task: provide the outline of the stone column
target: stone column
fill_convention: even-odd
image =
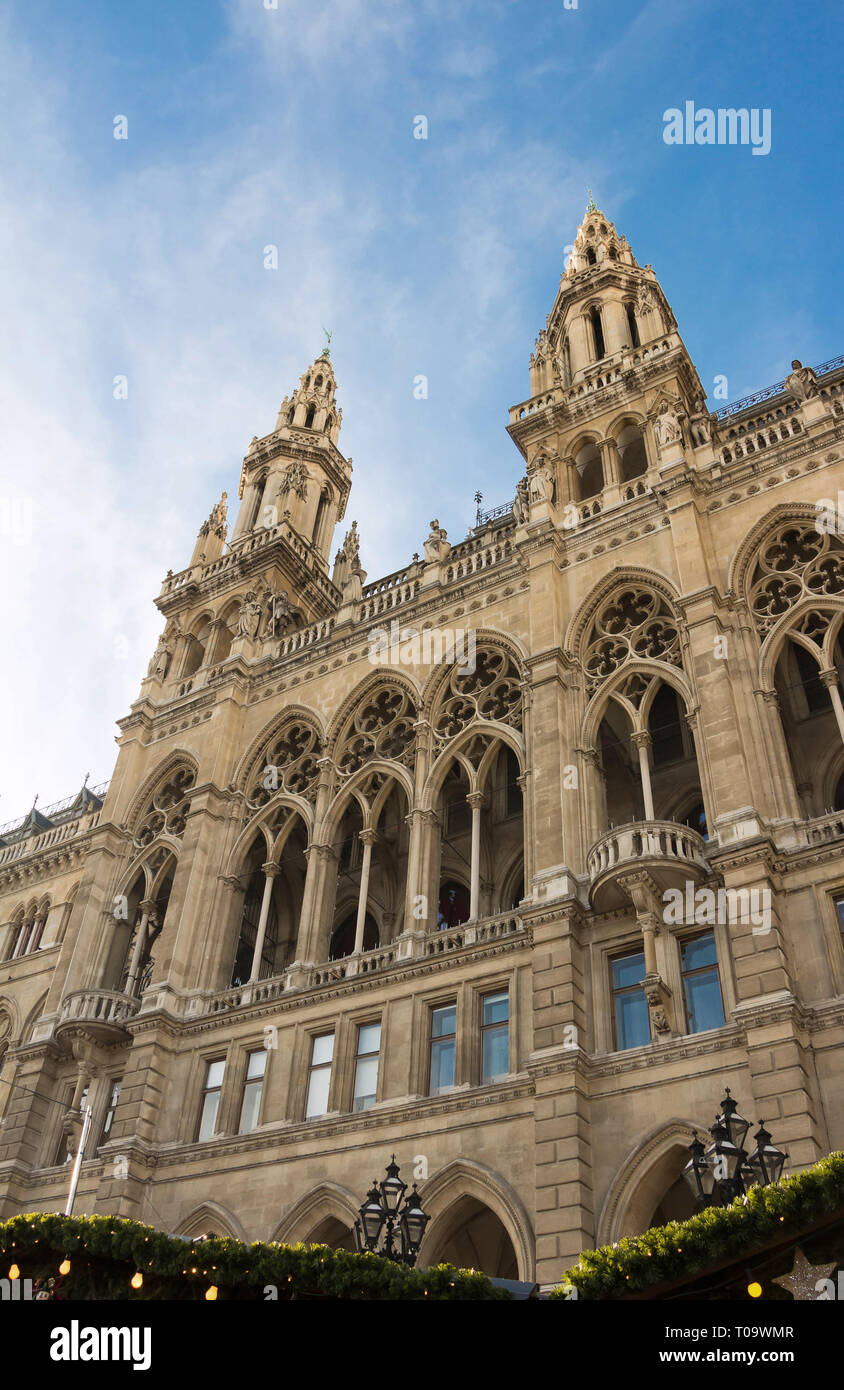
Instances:
[[[638,752],[640,772],[646,821],[655,819],[648,752],[651,741],[650,733],[646,729],[632,733],[631,739]]]
[[[838,682],[839,680],[837,669],[833,667],[819,672],[820,679],[828,690],[842,742],[844,742],[844,711]]]
[[[471,850],[470,905],[470,920],[475,920],[479,917],[480,901],[480,852],[481,810],[484,799],[483,792],[475,791],[470,793],[466,798],[472,812]]]
[[[358,954],[364,949],[364,934],[372,849],[378,838],[376,830],[370,829],[364,829],[359,832],[359,838],[364,847],[363,852],[355,937],[354,954]]]
[[[140,917],[128,972],[125,990],[127,995],[133,995],[139,971],[141,958],[147,936],[149,919],[156,906],[155,902],[151,900],[144,900],[139,907]]]
[[[257,981],[260,976],[261,962],[273,887],[275,879],[280,870],[280,866],[272,860],[261,866],[265,876],[265,880],[256,938],[249,979],[249,983]]]

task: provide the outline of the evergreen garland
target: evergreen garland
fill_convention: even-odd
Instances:
[[[660,1283],[690,1276],[724,1260],[747,1256],[779,1235],[797,1234],[827,1214],[844,1208],[844,1153],[835,1152],[804,1172],[770,1187],[754,1187],[746,1197],[739,1197],[727,1207],[709,1207],[689,1219],[653,1228],[636,1237],[626,1237],[615,1244],[582,1253],[578,1264],[568,1270],[550,1298],[568,1299],[575,1289],[577,1299],[615,1299]]]
[[[22,1279],[57,1280],[52,1296],[58,1299],[204,1299],[212,1285],[218,1298],[264,1300],[264,1286],[276,1286],[278,1299],[322,1297],[338,1299],[465,1300],[509,1299],[507,1292],[493,1286],[486,1275],[442,1264],[427,1270],[411,1269],[372,1254],[359,1254],[317,1245],[286,1245],[258,1242],[247,1245],[228,1236],[186,1240],[131,1220],[104,1215],[73,1217],[50,1213],[28,1213],[0,1223],[0,1277],[8,1278],[10,1266],[17,1264]],[[136,1273],[143,1274],[143,1285],[135,1291],[129,1282]],[[70,1273],[59,1277],[59,1265],[69,1259]]]

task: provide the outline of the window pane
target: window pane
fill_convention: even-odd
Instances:
[[[724,1018],[718,974],[716,969],[685,978],[685,986],[689,1028],[692,1033],[723,1026]]]
[[[381,1022],[372,1024],[360,1026],[358,1036],[358,1054],[373,1053],[378,1051],[380,1047]]]
[[[635,991],[628,994],[616,996],[615,1001],[616,1036],[618,1049],[625,1049],[650,1043],[650,1032],[647,1003],[643,992]]]
[[[330,1033],[313,1038],[312,1062],[313,1066],[330,1063],[333,1056],[334,1034]]]
[[[614,988],[620,988],[634,985],[640,983],[644,978],[645,973],[644,952],[615,959],[612,963],[612,975]]]
[[[214,1087],[218,1087],[222,1085],[225,1063],[224,1059],[208,1063],[206,1083],[206,1089]]]
[[[685,971],[696,969],[706,966],[713,966],[717,964],[717,960],[714,933],[709,933],[693,940],[685,942],[682,949],[683,967]]]
[[[311,1072],[310,1076],[306,1110],[306,1118],[314,1118],[327,1113],[331,1069],[329,1065]]]
[[[835,900],[835,904],[838,916],[839,924],[843,932],[844,930],[844,898],[840,897]]]
[[[509,1019],[508,998],[508,992],[504,991],[499,993],[485,996],[483,1000],[483,1024],[487,1025],[505,1022]]]
[[[433,1009],[432,1014],[432,1037],[436,1038],[456,1032],[456,1004]]]
[[[199,1141],[204,1141],[211,1138],[215,1131],[220,1095],[219,1090],[204,1095],[199,1132]]]
[[[248,1062],[247,1073],[247,1078],[249,1080],[261,1077],[264,1075],[266,1063],[266,1051],[262,1049],[250,1053]]]
[[[262,1080],[249,1083],[245,1086],[239,1128],[240,1134],[246,1134],[254,1130],[258,1123],[262,1090]]]
[[[356,1068],[354,1099],[354,1109],[359,1110],[367,1108],[373,1104],[376,1098],[378,1070],[378,1056],[358,1060]]]
[[[455,1047],[454,1038],[446,1041],[433,1041],[431,1052],[431,1082],[430,1089],[432,1093],[454,1084],[455,1068]]]
[[[482,1080],[486,1082],[508,1074],[509,1068],[508,1028],[505,1026],[486,1030],[483,1035],[483,1061]]]

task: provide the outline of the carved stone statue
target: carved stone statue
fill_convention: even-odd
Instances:
[[[161,681],[165,680],[171,663],[175,644],[175,640],[178,635],[178,628],[172,619],[167,622],[164,630],[158,640],[157,646],[148,667],[148,675]]]
[[[661,446],[666,446],[679,441],[681,437],[679,417],[676,411],[666,404],[657,418],[655,424],[655,430],[657,441]]]
[[[290,601],[287,591],[281,591],[281,594],[272,595],[270,624],[271,634],[274,638],[281,638],[287,633],[294,623],[298,610]]]
[[[438,518],[430,521],[430,532],[424,543],[424,554],[426,562],[437,562],[445,556],[450,548],[447,541],[447,532],[439,526]]]
[[[245,597],[239,613],[236,633],[236,637],[246,637],[254,641],[257,636],[262,614],[262,607],[253,591],[249,591]]]
[[[513,514],[517,525],[521,525],[526,523],[529,517],[529,505],[528,482],[527,477],[521,479],[517,485],[515,498],[513,505]]]
[[[555,487],[553,471],[547,459],[543,458],[535,469],[529,473],[530,503],[545,501],[553,503]]]
[[[306,467],[299,461],[294,461],[288,465],[281,475],[279,483],[278,496],[292,492],[299,496],[304,501],[307,497],[307,485],[309,476]]]
[[[706,411],[704,398],[699,396],[695,402],[695,413],[689,422],[693,445],[697,447],[708,443],[711,438],[711,421],[709,415]]]
[[[793,398],[801,402],[817,394],[819,387],[816,373],[812,368],[803,366],[799,360],[795,359],[792,363],[792,371],[786,379],[785,384],[786,389]]]

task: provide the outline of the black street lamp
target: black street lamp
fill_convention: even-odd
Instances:
[[[753,1152],[749,1156],[743,1147],[750,1123],[741,1116],[728,1088],[720,1112],[710,1130],[712,1141],[705,1149],[696,1132],[690,1148],[691,1156],[682,1173],[700,1205],[726,1205],[756,1185],[766,1186],[779,1180],[787,1155],[772,1145],[770,1134],[761,1122]]]
[[[357,1247],[359,1252],[368,1251],[395,1262],[414,1266],[430,1215],[424,1211],[415,1183],[410,1194],[406,1196],[407,1186],[399,1177],[400,1170],[393,1154],[380,1185],[374,1182],[360,1210],[360,1215],[354,1226]],[[384,1231],[383,1246],[377,1249],[383,1227]],[[398,1229],[399,1247],[395,1243]]]

